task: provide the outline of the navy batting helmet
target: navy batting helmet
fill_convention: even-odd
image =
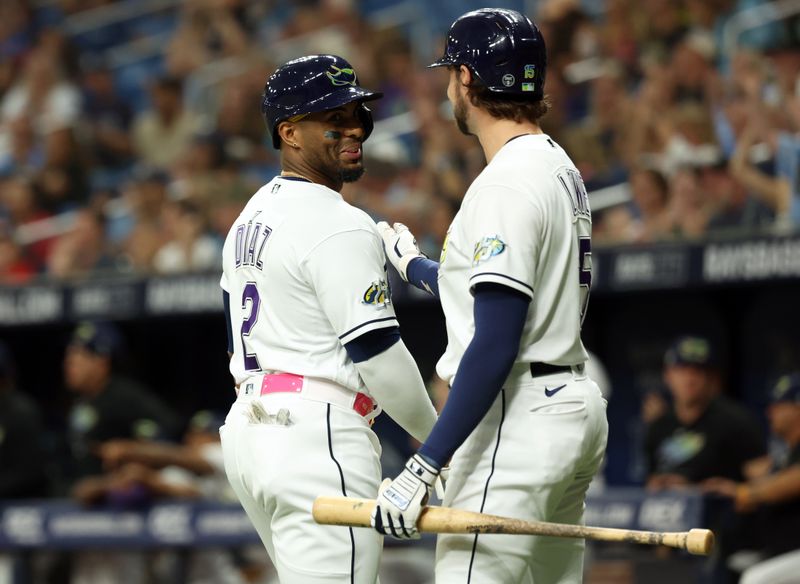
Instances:
[[[280,66],[267,80],[261,104],[261,110],[272,137],[274,147],[278,149],[281,141],[276,130],[280,122],[306,114],[332,109],[354,101],[364,102],[382,97],[382,93],[367,90],[359,86],[356,75],[351,65],[343,58],[333,55],[312,55],[290,61]],[[361,103],[358,113],[363,125],[366,139],[373,130],[373,122],[370,110]]]
[[[544,40],[539,30],[532,21],[520,13],[510,9],[484,8],[464,14],[453,23],[448,34],[444,56],[429,67],[465,65],[491,92],[539,100],[543,98],[546,67],[546,52]]]

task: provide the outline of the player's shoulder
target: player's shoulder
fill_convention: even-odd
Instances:
[[[491,192],[494,197],[498,191],[507,191],[508,195],[519,194],[533,202],[548,194],[559,193],[558,188],[559,176],[568,171],[578,173],[577,168],[563,149],[551,138],[546,134],[522,135],[506,143],[474,181],[472,190],[476,193],[483,191]]]
[[[547,134],[530,134],[509,141],[497,154],[490,165],[496,167],[493,172],[500,173],[507,173],[511,176],[534,178],[540,179],[543,173],[554,172],[563,167],[575,168],[574,164],[564,149],[552,138]]]
[[[329,191],[337,196],[324,196],[314,200],[312,204],[307,208],[303,216],[296,218],[304,222],[313,223],[321,234],[330,234],[340,231],[348,231],[362,229],[375,232],[375,223],[367,213],[346,201],[337,193]]]

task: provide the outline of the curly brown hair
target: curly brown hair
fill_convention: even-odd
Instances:
[[[506,94],[492,92],[474,77],[471,83],[467,86],[469,99],[473,106],[486,110],[493,117],[499,119],[510,119],[517,123],[530,122],[538,124],[540,119],[548,112],[551,106],[549,96],[545,95],[542,100],[533,100],[515,97],[510,97]]]

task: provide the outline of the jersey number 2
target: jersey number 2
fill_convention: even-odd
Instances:
[[[244,288],[242,299],[242,310],[247,311],[249,306],[249,310],[242,323],[240,333],[244,357],[244,362],[245,370],[250,371],[256,371],[261,369],[258,359],[255,353],[248,353],[245,338],[250,336],[250,334],[257,321],[260,302],[260,298],[255,282],[247,282]]]

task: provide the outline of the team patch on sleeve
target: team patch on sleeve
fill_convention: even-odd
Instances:
[[[483,238],[476,243],[474,248],[472,265],[476,266],[504,252],[507,246],[505,242],[497,235],[489,236]]]
[[[366,305],[372,305],[378,308],[383,308],[391,304],[391,295],[387,281],[382,278],[371,283],[367,289],[363,294],[362,299],[362,303]]]

